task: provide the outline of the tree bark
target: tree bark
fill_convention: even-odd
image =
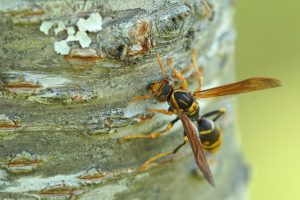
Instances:
[[[144,108],[167,108],[167,105],[151,100],[135,102],[127,102],[131,97],[148,93],[144,88],[151,82],[161,79],[161,73],[155,58],[156,51],[160,53],[165,62],[168,56],[172,56],[177,70],[182,69],[191,62],[191,48],[196,48],[198,65],[204,65],[204,84],[206,88],[233,80],[234,33],[232,27],[233,2],[229,0],[176,0],[164,1],[152,0],[146,1],[134,0],[122,1],[116,0],[106,1],[100,0],[94,1],[22,0],[2,1],[0,3],[0,87],[0,199],[15,199],[19,198],[34,199],[131,199],[244,199],[246,190],[247,171],[234,136],[234,102],[229,100],[199,101],[202,113],[216,108],[227,107],[227,114],[219,122],[223,132],[223,146],[216,155],[207,155],[209,160],[215,161],[211,166],[216,183],[216,189],[211,188],[199,174],[188,145],[175,156],[141,173],[136,170],[144,161],[158,153],[169,151],[182,142],[183,132],[180,122],[173,128],[170,134],[151,140],[138,139],[119,144],[116,139],[131,133],[146,133],[161,129],[173,118],[159,115],[151,116],[145,114]],[[102,30],[97,26],[95,31],[82,31],[88,35],[67,43],[68,47],[55,49],[55,42],[64,41],[71,34],[62,27],[72,27],[76,33],[84,27],[77,24],[80,18],[87,20],[97,12],[102,18]],[[190,91],[196,88],[196,78],[188,78]],[[61,52],[70,47],[67,54]]]

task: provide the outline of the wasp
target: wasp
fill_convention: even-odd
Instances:
[[[168,58],[167,64],[171,70],[171,78],[167,76],[159,55],[157,52],[156,57],[163,76],[161,80],[150,83],[146,89],[151,93],[147,95],[133,97],[131,101],[141,100],[150,98],[154,98],[160,102],[166,102],[170,105],[168,110],[160,109],[145,109],[149,112],[160,113],[167,115],[177,114],[177,118],[170,122],[164,130],[146,135],[140,134],[131,134],[119,139],[120,142],[130,139],[137,138],[156,138],[168,132],[178,120],[181,120],[184,130],[184,142],[175,148],[172,152],[162,153],[155,156],[147,160],[139,169],[141,171],[145,170],[150,164],[159,158],[175,153],[188,142],[190,145],[197,165],[200,170],[210,185],[214,186],[214,180],[207,161],[204,154],[204,150],[211,152],[213,152],[217,150],[221,144],[222,139],[221,134],[221,130],[213,123],[226,111],[222,109],[210,112],[200,117],[200,109],[196,99],[203,98],[209,98],[236,94],[250,92],[270,88],[279,87],[281,84],[279,80],[273,78],[259,77],[250,78],[237,82],[231,83],[208,89],[202,91],[202,77],[201,72],[196,63],[196,55],[195,50],[192,50],[192,65],[194,68],[198,81],[198,88],[194,91],[187,91],[187,82],[181,72],[177,72],[174,68],[172,58]],[[174,85],[172,78],[181,82],[178,90]],[[212,121],[207,118],[214,115],[217,115]],[[197,122],[197,129],[192,122],[192,121]]]

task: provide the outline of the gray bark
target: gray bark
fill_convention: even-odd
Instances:
[[[9,1],[1,0],[0,5],[0,87],[0,199],[15,199],[19,198],[34,199],[172,199],[243,199],[246,189],[247,171],[234,138],[233,112],[234,102],[229,100],[219,101],[200,100],[201,113],[223,106],[227,108],[226,116],[221,119],[219,124],[223,130],[223,146],[216,155],[207,155],[209,160],[215,160],[212,169],[217,185],[215,189],[211,188],[199,174],[188,145],[174,157],[141,173],[136,172],[136,168],[146,160],[157,153],[169,151],[182,142],[183,132],[180,123],[172,129],[171,134],[152,140],[134,140],[119,144],[116,139],[131,133],[146,133],[163,128],[172,118],[156,114],[152,119],[140,121],[136,115],[145,113],[144,108],[167,108],[167,105],[151,100],[128,103],[132,96],[146,94],[145,85],[161,78],[161,72],[155,58],[156,51],[160,53],[164,61],[169,55],[174,58],[175,69],[179,70],[189,63],[191,48],[195,48],[198,55],[198,63],[205,66],[204,86],[208,87],[228,82],[233,80],[233,66],[234,34],[232,28],[233,1],[227,0],[177,0],[163,1],[155,0],[143,1],[137,0],[87,1],[29,0],[25,1],[15,0]],[[93,13],[100,13],[103,19],[103,30],[88,33],[91,43],[88,50],[83,50],[77,41],[69,42],[71,54],[63,56],[54,51],[54,42],[63,40],[67,38],[66,30],[55,34],[55,24],[47,35],[38,30],[43,22],[58,22],[70,27],[75,27],[79,18],[87,18]],[[189,90],[196,89],[196,79],[189,78]]]

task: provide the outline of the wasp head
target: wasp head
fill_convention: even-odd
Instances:
[[[157,81],[153,82],[148,85],[147,88],[154,97],[157,100],[161,102],[167,101],[169,96],[172,94],[173,90],[173,85],[171,81],[164,79],[165,80]]]

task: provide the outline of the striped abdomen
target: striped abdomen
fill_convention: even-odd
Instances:
[[[198,125],[199,136],[201,140],[202,146],[205,150],[210,152],[214,152],[219,149],[220,146],[222,142],[222,137],[220,128],[212,121],[208,119],[204,118],[201,118],[198,122],[197,121]]]

